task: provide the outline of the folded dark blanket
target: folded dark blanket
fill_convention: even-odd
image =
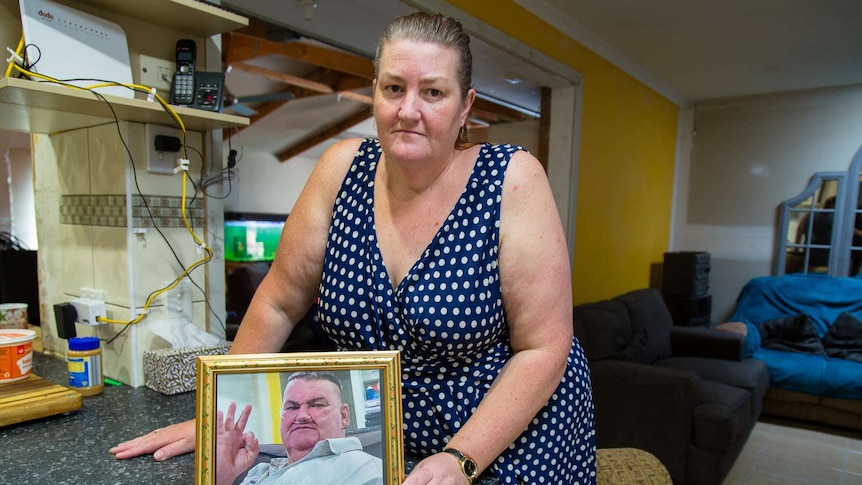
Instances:
[[[837,358],[841,358],[858,362],[862,362],[862,322],[851,314],[843,312],[838,317],[822,340],[823,346],[828,356]]]
[[[780,318],[759,323],[757,327],[761,335],[761,347],[765,349],[795,352],[816,355],[825,355],[826,351],[814,327],[809,320],[807,315],[801,314],[793,316]]]

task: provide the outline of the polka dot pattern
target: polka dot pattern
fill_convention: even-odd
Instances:
[[[373,206],[374,177],[381,149],[377,140],[364,140],[336,198],[319,293],[319,312],[325,334],[343,350],[395,349],[401,351],[405,451],[424,456],[439,452],[472,414],[512,354],[502,300],[497,263],[502,184],[510,156],[521,147],[484,144],[465,190],[439,231],[396,289],[392,285],[377,245]],[[490,466],[502,484],[556,484],[593,483],[595,479],[595,441],[593,408],[588,369],[584,354],[575,339],[569,356],[567,371],[556,392],[523,433]]]

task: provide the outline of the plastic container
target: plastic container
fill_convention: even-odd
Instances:
[[[28,305],[25,303],[5,303],[0,305],[0,329],[28,329]]]
[[[68,339],[67,362],[69,377],[69,386],[85,396],[90,396],[102,393],[104,386],[102,372],[102,352],[99,339],[95,337],[77,337]]]
[[[0,329],[0,384],[10,383],[28,378],[32,372],[32,343],[36,338],[36,332],[31,330],[13,329]]]

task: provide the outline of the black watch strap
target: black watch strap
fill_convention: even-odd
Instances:
[[[461,469],[468,481],[472,484],[479,474],[478,466],[474,460],[455,449],[451,448],[445,448],[443,451],[452,455],[457,458]]]

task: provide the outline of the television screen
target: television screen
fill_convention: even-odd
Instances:
[[[278,244],[284,225],[286,216],[274,214],[226,213],[224,225],[225,261],[232,262],[254,262],[263,261],[268,262],[274,259]]]

